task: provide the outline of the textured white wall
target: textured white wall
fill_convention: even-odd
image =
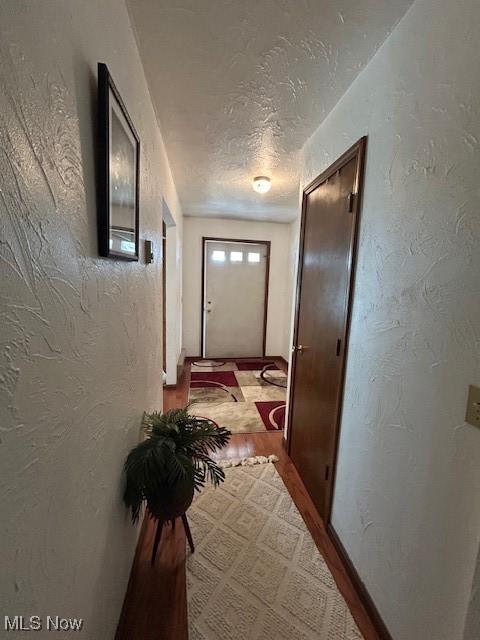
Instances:
[[[464,423],[467,384],[480,384],[480,101],[478,27],[480,20],[479,0],[418,0],[304,148],[304,186],[362,135],[369,135],[359,255],[333,516],[333,523],[395,640],[458,640],[462,638],[480,534],[480,431]]]
[[[6,0],[0,4],[0,258],[1,262],[0,305],[2,322],[0,356],[0,446],[2,534],[0,540],[2,563],[0,582],[2,614],[83,616],[86,636],[92,640],[113,638],[127,582],[137,535],[121,502],[121,469],[127,451],[138,439],[142,410],[162,407],[160,236],[163,196],[181,228],[181,214],[125,6],[121,0],[103,0],[95,2]],[[97,257],[95,188],[96,61],[107,62],[141,138],[141,237],[155,240],[157,261],[153,264],[117,262]],[[50,635],[46,631],[35,634],[40,638]]]
[[[187,355],[200,355],[201,314],[201,289],[202,237],[212,237],[253,240],[271,240],[269,291],[266,350],[267,355],[280,356],[288,359],[291,298],[291,276],[292,268],[290,252],[290,237],[291,225],[287,224],[192,217],[184,217],[183,309],[183,343]]]

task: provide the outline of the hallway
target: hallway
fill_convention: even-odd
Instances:
[[[174,530],[170,527],[164,531],[155,567],[149,566],[155,526],[150,519],[145,518],[141,531],[136,554],[115,640],[188,640],[186,581],[185,560],[188,552],[183,528],[177,524]],[[326,530],[295,468],[285,451],[282,433],[262,432],[256,433],[233,434],[228,446],[215,457],[225,459],[234,459],[275,454],[279,459],[275,466],[302,516],[317,547],[324,558],[365,640],[382,640],[363,605],[341,558]],[[186,405],[190,378],[190,364],[188,364],[178,388],[164,391],[164,411]]]
[[[48,616],[81,621],[80,640],[183,640],[190,625],[190,640],[226,640],[238,620],[243,640],[357,640],[359,632],[367,640],[480,640],[480,93],[479,0],[0,0],[0,555],[0,634],[19,631],[49,640]],[[190,523],[199,554],[187,555],[182,521]],[[234,466],[232,459],[274,454],[279,459]],[[153,570],[149,558],[163,526],[163,537]],[[157,522],[141,522],[146,507]],[[175,531],[164,524],[177,518]]]

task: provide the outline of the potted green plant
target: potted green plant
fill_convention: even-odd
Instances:
[[[191,415],[188,406],[181,409],[174,409],[164,413],[154,412],[150,414],[144,414],[143,422],[146,438],[132,449],[125,462],[126,486],[124,496],[124,503],[130,509],[133,523],[137,522],[144,502],[150,516],[158,522],[152,556],[153,565],[164,522],[174,522],[177,517],[181,516],[192,551],[193,543],[185,514],[192,502],[195,490],[200,490],[209,479],[215,487],[226,478],[222,469],[209,455],[226,445],[230,436],[230,432],[208,420]]]

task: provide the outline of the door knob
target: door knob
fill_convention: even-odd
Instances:
[[[311,348],[310,347],[305,345],[297,345],[295,346],[294,347],[294,351],[296,351],[302,353],[307,350]]]

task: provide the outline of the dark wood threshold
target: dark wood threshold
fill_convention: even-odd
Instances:
[[[364,583],[361,579],[356,569],[332,524],[330,522],[327,526],[327,532],[355,589],[357,595],[361,601],[373,624],[377,632],[379,640],[393,640],[393,639],[380,614]]]

